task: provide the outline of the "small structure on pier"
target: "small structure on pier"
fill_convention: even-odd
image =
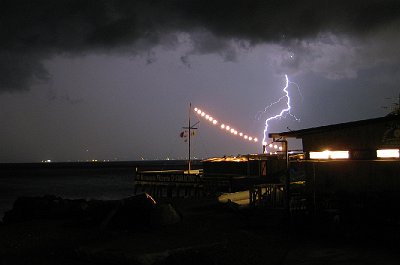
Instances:
[[[283,203],[283,194],[284,190],[283,180],[287,171],[286,160],[283,154],[270,155],[268,154],[252,154],[250,155],[242,155],[234,157],[214,157],[201,161],[200,169],[188,171],[189,170],[156,170],[138,171],[135,178],[135,193],[145,192],[156,198],[163,197],[191,197],[212,196],[224,193],[232,193],[240,191],[247,191],[246,199],[248,203],[259,204],[263,199],[267,199],[276,206]]]
[[[284,182],[287,170],[285,153],[272,155],[266,154],[241,155],[234,157],[219,157],[203,160],[203,184],[205,190],[212,194],[219,194],[223,193],[219,198],[220,202],[230,203],[236,207],[244,207],[261,205],[268,206],[272,208],[284,208],[285,196]]]
[[[207,159],[202,161],[203,165],[203,180],[205,188],[210,191],[225,192],[233,192],[245,190],[248,190],[251,186],[259,184],[275,184],[280,183],[282,177],[286,171],[286,163],[284,157],[280,155],[254,154],[248,155],[241,155],[233,157],[216,157]]]

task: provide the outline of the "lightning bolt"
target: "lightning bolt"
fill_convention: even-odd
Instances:
[[[266,113],[266,112],[269,108],[285,99],[286,99],[286,108],[282,109],[279,114],[270,117],[266,119],[263,134],[263,139],[262,144],[265,145],[267,144],[266,140],[268,136],[267,133],[269,124],[268,124],[271,120],[275,120],[279,119],[284,118],[288,115],[292,116],[296,121],[301,121],[297,117],[290,112],[291,110],[291,101],[288,90],[289,84],[295,84],[298,89],[299,90],[299,88],[297,84],[289,81],[288,77],[285,73],[285,82],[286,80],[285,86],[283,90],[286,94],[280,98],[276,101],[267,106],[262,113]],[[300,91],[299,91],[300,95],[301,95]]]

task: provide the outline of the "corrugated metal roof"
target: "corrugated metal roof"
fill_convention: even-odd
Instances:
[[[333,130],[337,130],[346,128],[350,127],[361,126],[371,124],[380,123],[380,122],[400,120],[400,115],[388,115],[388,116],[370,119],[356,121],[336,124],[310,128],[294,131],[275,133],[269,133],[269,138],[278,138],[282,137],[293,138],[300,138],[304,135],[315,134]]]
[[[247,155],[229,156],[219,157],[215,157],[206,159],[201,162],[245,162],[253,160],[265,160],[272,157],[276,157],[280,155],[261,154],[249,154]]]
[[[249,158],[241,156],[239,157],[219,157],[209,158],[202,161],[204,162],[247,162]]]

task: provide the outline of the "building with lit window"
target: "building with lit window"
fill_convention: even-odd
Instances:
[[[400,115],[389,115],[384,117],[337,124],[281,133],[272,133],[268,136],[276,140],[280,139],[295,138],[302,139],[305,160],[291,161],[291,172],[302,172],[306,183],[305,187],[308,203],[313,209],[332,208],[350,209],[361,208],[399,209],[398,202],[400,198],[400,161],[399,157],[400,141]]]
[[[252,154],[247,155],[240,155],[233,157],[213,157],[202,161],[203,169],[203,174],[202,178],[206,189],[211,191],[228,192],[233,192],[247,190],[253,185],[271,183],[280,183],[281,178],[286,174],[286,160],[280,155]]]

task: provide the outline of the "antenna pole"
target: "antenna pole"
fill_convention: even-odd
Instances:
[[[192,125],[191,122],[191,102],[189,105],[188,126],[186,127],[182,127],[183,129],[188,130],[188,138],[189,142],[188,147],[188,171],[189,175],[191,171],[191,135],[193,130],[199,129],[196,127],[195,126],[200,123],[198,122],[196,122],[196,123]]]

